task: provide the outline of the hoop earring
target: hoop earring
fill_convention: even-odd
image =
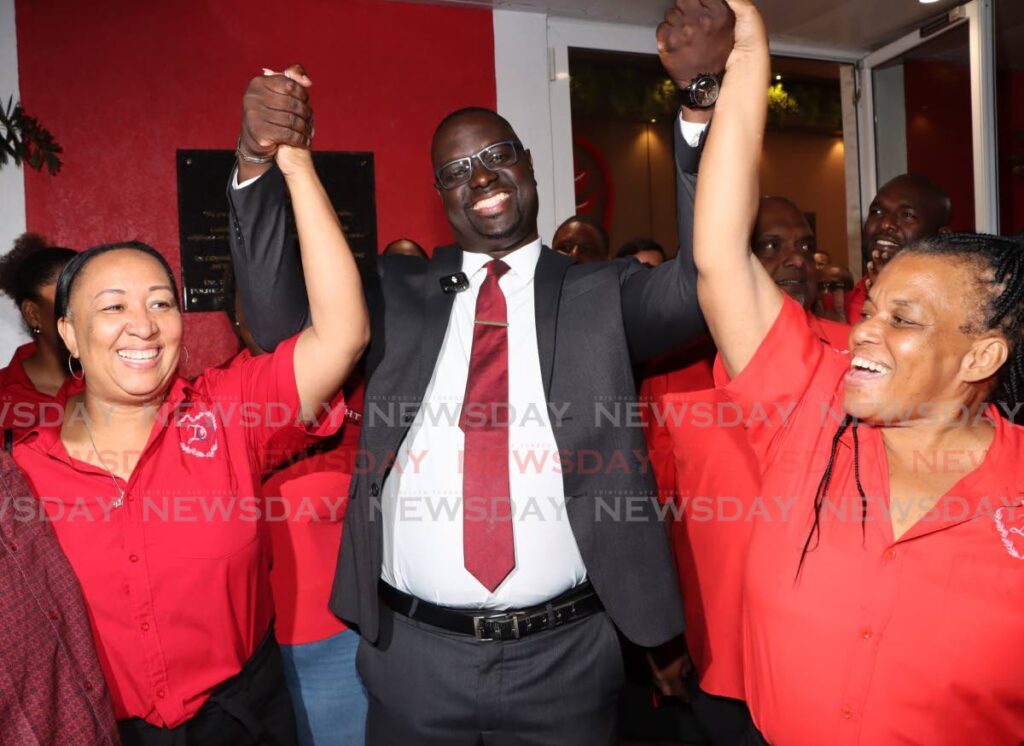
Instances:
[[[74,370],[72,362],[75,359],[73,355],[69,353],[68,362],[68,366],[69,372],[72,378],[79,381],[84,379],[84,370],[80,371],[80,375],[76,376]]]
[[[186,345],[182,344],[182,349],[184,353],[185,361],[184,359],[184,364],[187,368],[190,360],[190,356],[189,351]]]
[[[41,327],[39,326],[33,326],[29,328],[32,335],[37,336],[41,334]]]

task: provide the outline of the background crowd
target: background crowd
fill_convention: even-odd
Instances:
[[[72,744],[613,744],[626,737],[721,744],[1016,744],[1024,733],[1024,619],[1016,605],[1024,586],[1022,441],[1024,245],[1012,238],[950,232],[955,204],[927,177],[903,173],[878,189],[862,227],[867,270],[859,281],[820,248],[805,213],[785,195],[760,195],[757,170],[764,132],[769,61],[765,26],[750,0],[677,0],[656,32],[662,64],[682,94],[675,139],[678,247],[674,255],[642,236],[614,249],[604,226],[583,215],[569,216],[550,238],[538,234],[538,186],[528,145],[499,113],[472,105],[445,116],[429,144],[435,186],[455,241],[429,253],[408,237],[383,246],[376,274],[361,274],[313,163],[313,80],[299,64],[250,79],[227,193],[233,266],[226,307],[241,349],[228,363],[188,379],[178,370],[188,355],[175,275],[161,253],[139,241],[116,241],[76,252],[27,233],[0,262],[0,289],[16,302],[32,338],[0,373],[4,446],[0,456],[0,616],[8,633],[0,646],[0,742]],[[615,403],[635,404],[638,417],[594,416]],[[694,96],[712,77],[715,96]]]

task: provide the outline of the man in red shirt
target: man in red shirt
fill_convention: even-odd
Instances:
[[[644,378],[640,400],[650,405],[645,421],[645,430],[662,502],[674,501],[671,528],[672,541],[688,622],[685,639],[694,670],[687,683],[693,711],[713,743],[732,743],[750,724],[744,700],[742,656],[740,584],[752,522],[735,507],[760,495],[760,473],[739,419],[729,416],[728,401],[713,385],[712,365],[716,351],[711,340],[691,350],[689,360],[677,369]],[[779,287],[805,308],[807,324],[824,345],[841,350],[847,349],[849,326],[815,316],[812,311],[818,307],[818,274],[814,265],[815,236],[802,212],[789,199],[768,196],[761,201],[752,242],[753,251]]]
[[[77,580],[49,525],[41,519],[38,506],[8,452],[0,450],[0,629],[4,630],[0,638],[0,743],[57,746],[68,744],[119,744],[112,706],[96,654],[86,609]]]
[[[915,240],[942,233],[949,232],[952,219],[951,201],[947,194],[928,178],[914,174],[903,174],[892,179],[881,188],[870,205],[862,233],[863,255],[872,257],[868,263],[868,271],[845,297],[846,321],[851,324],[859,321],[868,290],[882,268],[897,253]]]

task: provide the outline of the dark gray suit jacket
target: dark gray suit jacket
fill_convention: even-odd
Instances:
[[[535,274],[535,314],[542,376],[558,450],[592,468],[567,468],[563,476],[568,518],[591,581],[614,622],[629,639],[642,646],[656,646],[682,633],[684,625],[680,594],[666,532],[656,510],[656,490],[641,429],[628,413],[637,397],[632,365],[685,343],[704,330],[696,298],[690,240],[682,240],[680,257],[651,270],[630,259],[585,265],[550,250],[543,250]],[[366,361],[367,380],[359,473],[354,477],[330,608],[373,643],[378,639],[380,614],[377,587],[382,561],[382,534],[379,498],[392,461],[418,410],[438,358],[455,295],[442,292],[440,279],[461,270],[461,248],[438,247],[430,261],[404,256],[379,257],[379,274],[363,278],[373,333]],[[308,308],[294,238],[285,234],[285,185],[276,167],[245,190],[228,190],[232,217],[231,246],[244,313],[258,343],[266,350],[307,326]],[[680,204],[692,213],[693,177],[678,168]]]

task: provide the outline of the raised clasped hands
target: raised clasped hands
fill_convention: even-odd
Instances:
[[[734,16],[725,0],[677,0],[666,13],[656,32],[659,54],[665,70],[680,88],[686,87],[694,78],[703,73],[717,74],[725,70],[726,62],[733,47],[733,34]]]
[[[313,135],[313,112],[309,104],[308,88],[313,84],[300,64],[290,66],[280,73],[267,69],[250,81],[243,98],[243,113],[239,147],[246,154],[256,157],[274,156],[277,164],[286,176],[312,163],[309,150]],[[251,165],[240,160],[240,179],[249,178]]]
[[[768,57],[769,53],[768,37],[764,21],[759,11],[751,0],[725,0],[735,17],[734,36],[734,43],[725,66],[725,70],[729,71],[737,64],[751,57]]]

